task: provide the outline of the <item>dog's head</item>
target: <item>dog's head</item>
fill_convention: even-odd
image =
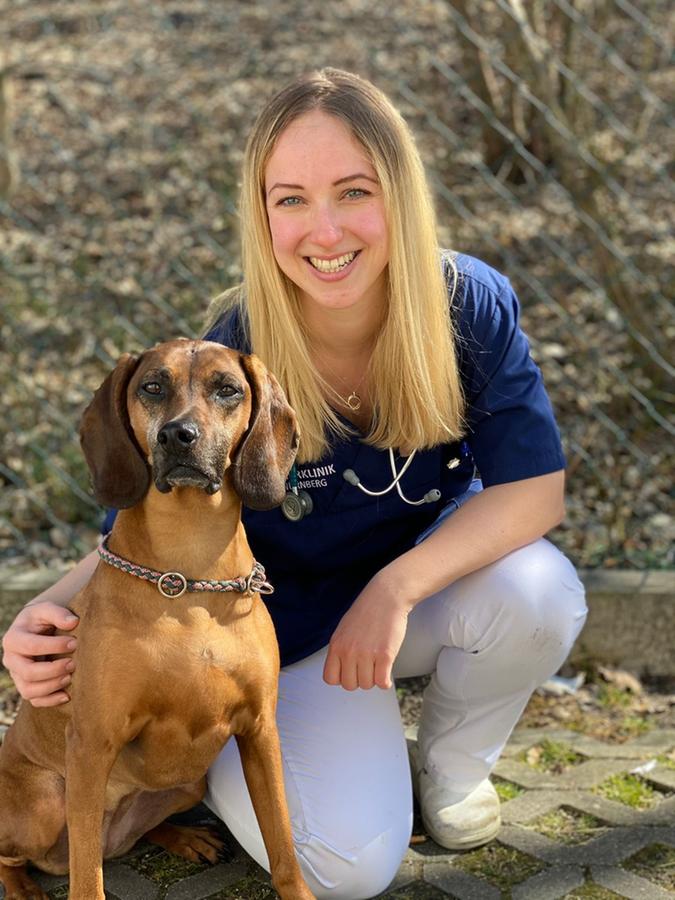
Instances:
[[[254,509],[270,509],[283,500],[285,481],[297,451],[298,438],[296,418],[275,378],[255,355],[244,355],[212,342],[177,340],[158,345],[137,357],[125,354],[97,391],[84,413],[80,429],[81,445],[92,475],[94,494],[102,505],[125,509],[142,501],[152,481],[160,492],[167,493],[175,487],[192,486],[213,494],[221,488],[226,472],[231,470],[232,484],[244,504]]]

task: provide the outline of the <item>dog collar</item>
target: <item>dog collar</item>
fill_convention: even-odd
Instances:
[[[230,580],[196,580],[188,579],[181,573],[175,571],[163,573],[138,565],[112,553],[107,546],[108,536],[105,536],[98,548],[98,554],[102,561],[122,571],[157,585],[159,592],[167,598],[178,598],[186,592],[230,592],[271,594],[274,590],[273,586],[267,582],[264,567],[254,559],[253,569],[248,577],[241,576]]]

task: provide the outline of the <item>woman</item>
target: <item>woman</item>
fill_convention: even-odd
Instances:
[[[244,512],[249,541],[277,590],[268,600],[283,653],[278,718],[296,850],[307,881],[318,897],[363,898],[375,896],[391,882],[407,846],[412,822],[410,765],[426,828],[438,843],[451,849],[474,847],[491,839],[499,828],[499,802],[488,777],[533,690],[561,665],[583,624],[586,613],[582,588],[570,563],[542,536],[563,518],[564,460],[550,404],[518,323],[518,302],[507,279],[475,258],[438,252],[433,209],[415,143],[399,114],[374,86],[350,73],[329,68],[297,80],[270,101],[255,124],[246,151],[241,206],[244,285],[226,294],[207,338],[258,353],[280,379],[298,416],[303,439],[284,511]],[[67,651],[67,639],[38,635],[51,625],[66,626],[64,605],[94,569],[94,555],[20,613],[5,639],[5,661],[24,696],[40,706],[64,701],[73,661],[37,662],[32,656]],[[207,801],[259,863],[268,864],[233,741],[210,770]],[[406,748],[391,678],[429,674],[417,744]]]

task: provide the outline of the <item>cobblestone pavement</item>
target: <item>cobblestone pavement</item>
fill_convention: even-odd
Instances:
[[[573,732],[546,728],[516,730],[495,772],[497,782],[512,798],[502,803],[503,826],[497,839],[485,848],[461,853],[446,852],[424,836],[418,821],[412,843],[395,880],[380,900],[441,900],[450,896],[462,900],[552,900],[565,897],[604,900],[614,897],[655,900],[675,897],[675,771],[670,760],[675,743],[675,729],[650,732],[620,745],[605,743]],[[270,886],[268,876],[228,838],[227,859],[214,867],[187,863],[159,849],[143,844],[122,860],[105,864],[106,897],[122,900],[270,900],[277,896]],[[556,775],[532,767],[531,749],[544,745],[569,747],[575,762]],[[642,810],[603,796],[603,786],[629,775],[649,793]],[[67,879],[37,876],[53,900],[67,897]],[[208,811],[201,807],[201,822],[208,818]]]

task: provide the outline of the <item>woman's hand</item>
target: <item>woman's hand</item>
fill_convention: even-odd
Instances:
[[[408,615],[413,606],[399,598],[384,569],[370,581],[341,620],[331,639],[323,673],[324,681],[333,685],[341,685],[345,690],[369,689],[376,685],[384,690],[392,686],[391,670],[405,636]]]
[[[75,628],[80,620],[70,610],[54,603],[47,601],[27,605],[19,613],[2,640],[4,653],[2,662],[9,671],[22,697],[36,707],[56,706],[69,700],[69,696],[64,689],[70,682],[75,663],[70,656],[49,661],[41,661],[41,657],[72,653],[76,645],[76,639],[70,635],[53,635],[56,629],[70,631]]]

